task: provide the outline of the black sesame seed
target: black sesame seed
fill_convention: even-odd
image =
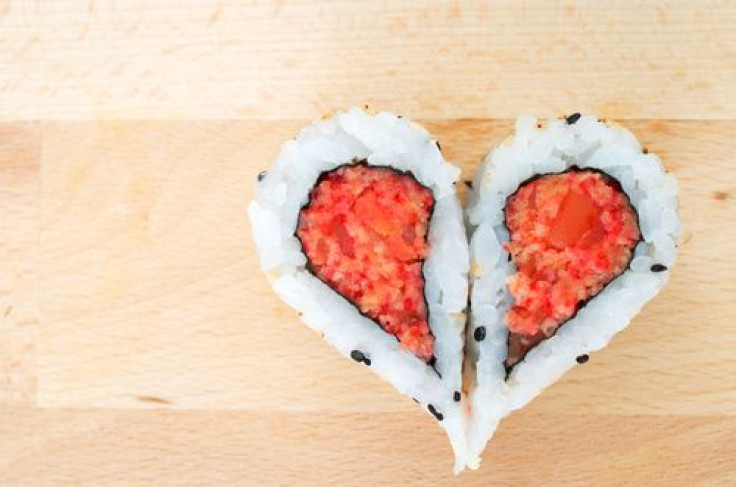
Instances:
[[[573,114],[565,118],[567,124],[570,125],[574,124],[581,118],[581,114],[579,113],[573,113]]]
[[[439,150],[441,151],[442,149],[439,141],[435,141],[436,145],[438,149]]]
[[[461,398],[461,394],[459,391],[455,391],[453,397],[454,401],[456,402],[460,402]]]
[[[435,416],[435,417],[438,421],[442,421],[445,417],[439,412],[438,412],[432,404],[428,404],[428,409],[431,414]]]
[[[419,403],[419,401],[415,398],[412,397],[412,399],[415,403]]]
[[[371,361],[370,359],[366,357],[363,361],[363,362],[366,366],[370,366],[372,362]]]
[[[589,361],[589,356],[586,354],[584,354],[577,357],[576,358],[576,362],[579,364],[583,364]]]
[[[650,269],[651,271],[656,273],[659,272],[663,272],[667,270],[668,269],[665,265],[661,264],[653,264]]]
[[[354,361],[358,362],[362,362],[365,360],[365,356],[362,351],[357,350],[353,350],[352,352],[351,350],[350,356]]]
[[[474,339],[479,342],[484,340],[486,336],[486,330],[484,326],[483,326],[476,328],[474,332]]]
[[[643,148],[643,151],[641,151],[645,154],[648,154],[649,152],[647,148]]]
[[[267,175],[267,171],[263,171],[258,174],[257,179],[259,182],[263,180],[266,176]]]
[[[464,183],[468,188],[472,189],[473,187],[473,182],[471,180],[468,180],[464,181]]]

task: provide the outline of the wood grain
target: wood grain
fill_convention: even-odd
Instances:
[[[40,130],[37,125],[26,123],[14,124],[0,124],[0,240],[0,354],[0,405],[30,404],[35,396],[36,374],[35,366],[36,328],[38,323],[37,296],[38,271],[37,266],[38,248],[37,236],[38,232],[40,196],[38,176],[40,165]]]
[[[474,486],[501,485],[685,485],[730,486],[736,481],[732,457],[736,426],[731,416],[617,416],[534,412],[534,405],[501,427],[480,471],[454,477],[449,468],[450,449],[440,429],[434,425],[427,429],[423,416],[402,414],[330,413],[317,414],[227,411],[11,410],[13,421],[0,422],[0,435],[14,442],[0,442],[0,467],[5,485],[51,486],[146,485],[168,486],[251,485],[301,486],[348,485],[453,485]]]
[[[334,108],[367,102],[420,118],[513,118],[523,111],[551,117],[575,109],[621,118],[727,119],[736,117],[736,3],[729,1],[568,1],[501,1],[394,2],[374,1],[323,3],[316,0],[261,2],[196,1],[188,2],[121,2],[60,0],[12,2],[0,19],[0,119],[108,119],[112,118],[201,119],[267,119],[312,118]]]
[[[729,1],[614,2],[580,1],[317,2],[145,2],[0,0],[0,367],[0,486],[190,485],[732,485],[736,484],[736,332],[736,164],[736,3]],[[637,318],[629,329],[500,427],[480,471],[452,477],[449,445],[434,420],[362,368],[338,356],[277,299],[258,269],[245,212],[256,176],[303,124],[329,110],[366,103],[420,120],[436,135],[447,158],[460,165],[466,178],[489,148],[509,133],[519,112],[551,117],[578,109],[620,119],[679,177],[685,234],[670,284]]]

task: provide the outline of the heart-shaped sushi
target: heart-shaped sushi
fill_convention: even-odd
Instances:
[[[529,116],[518,119],[514,136],[492,151],[477,172],[467,214],[473,229],[469,248],[455,186],[460,170],[444,161],[438,147],[423,128],[389,113],[371,114],[354,109],[313,124],[287,143],[273,166],[259,177],[256,197],[249,210],[260,260],[278,294],[301,313],[302,319],[344,355],[370,369],[422,405],[447,432],[455,454],[455,470],[478,467],[481,453],[502,417],[523,406],[577,363],[587,362],[589,353],[605,346],[666,283],[680,229],[677,213],[677,181],[664,171],[658,158],[644,151],[630,132],[579,113],[544,126]],[[469,334],[465,335],[469,272],[471,284]],[[466,383],[461,379],[466,362]]]

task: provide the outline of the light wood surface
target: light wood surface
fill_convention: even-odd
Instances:
[[[536,485],[734,485],[736,481],[736,47],[736,2],[340,2],[257,2],[251,5],[196,2],[0,2],[0,464],[0,485]],[[256,175],[301,126],[327,110],[366,102],[419,120],[440,140],[445,155],[469,176],[484,153],[512,130],[511,118],[522,112],[551,117],[577,108],[620,119],[679,177],[685,234],[671,282],[622,335],[502,425],[479,471],[452,477],[450,446],[432,419],[364,369],[338,356],[277,299],[258,269],[245,211]]]

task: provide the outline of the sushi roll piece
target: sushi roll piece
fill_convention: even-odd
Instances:
[[[454,188],[461,171],[446,161],[426,130],[406,119],[386,112],[374,114],[355,109],[329,117],[303,129],[295,139],[286,143],[272,167],[258,177],[256,196],[248,209],[261,266],[284,301],[300,312],[303,321],[352,362],[359,363],[392,384],[400,392],[412,398],[447,432],[455,455],[455,471],[463,469],[466,463],[466,417],[462,389],[462,370],[468,289],[469,253],[462,211]]]
[[[491,152],[477,171],[467,213],[472,230],[471,245],[471,312],[468,339],[468,367],[471,415],[468,444],[469,468],[478,468],[481,454],[501,418],[522,407],[576,364],[586,362],[590,353],[605,346],[666,283],[674,261],[681,224],[677,214],[677,180],[665,171],[658,157],[645,151],[629,131],[589,116],[574,115],[544,124],[529,116],[517,119],[515,135]]]

